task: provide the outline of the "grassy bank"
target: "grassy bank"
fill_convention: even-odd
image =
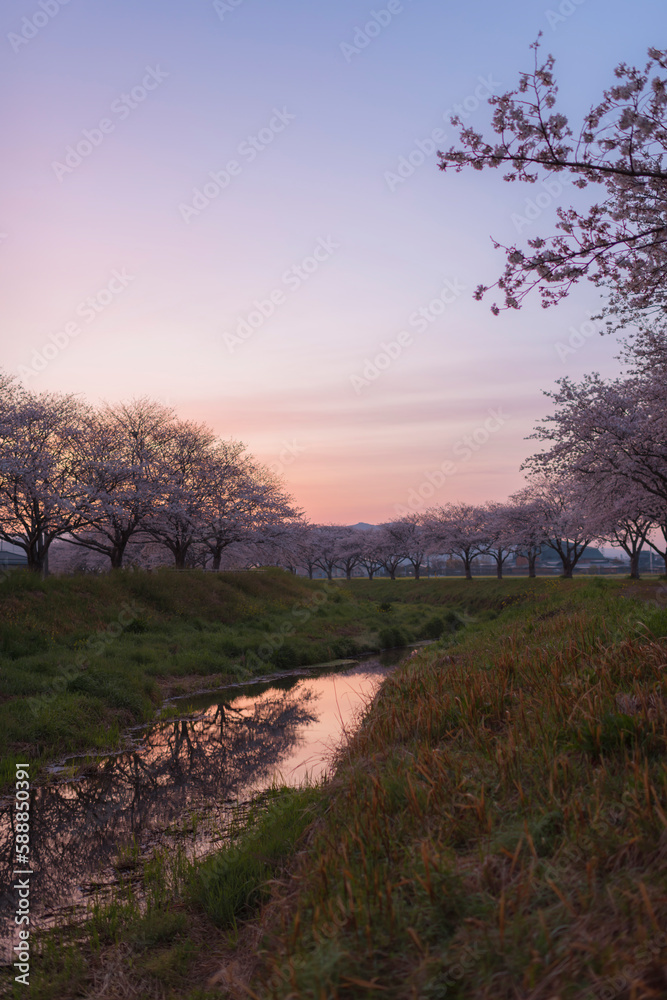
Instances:
[[[279,894],[267,912],[264,960],[251,985],[257,996],[282,998],[449,997],[491,1000],[603,997],[630,1000],[667,995],[667,637],[667,612],[632,599],[630,586],[597,581],[541,582],[495,621],[469,628],[451,649],[429,649],[387,681],[368,721],[342,755],[324,819],[313,828],[307,854],[295,865],[289,894]]]
[[[128,726],[149,720],[164,698],[263,675],[357,655],[438,635],[457,626],[468,605],[466,581],[424,581],[415,588],[400,580],[388,588],[381,584],[311,582],[280,571],[214,574],[165,572],[121,572],[103,576],[89,575],[41,580],[25,572],[13,573],[0,584],[0,787],[14,772],[14,761],[31,761],[36,777],[40,764],[68,753],[116,748]],[[489,608],[500,603],[496,596],[487,602]]]
[[[428,621],[454,607],[469,623],[410,660],[386,682],[363,727],[342,752],[334,780],[317,791],[289,792],[258,813],[229,849],[194,867],[174,857],[150,861],[142,872],[150,907],[141,912],[130,888],[111,907],[101,908],[77,939],[53,935],[42,958],[35,958],[32,992],[39,1000],[130,997],[206,1000],[222,996],[285,1000],[377,997],[483,1000],[640,1000],[667,995],[667,611],[646,601],[657,596],[657,584],[597,580],[539,581],[423,581],[453,587],[440,603],[427,589]],[[371,614],[402,619],[423,596],[423,587],[402,580],[389,592],[357,583],[348,591]]]

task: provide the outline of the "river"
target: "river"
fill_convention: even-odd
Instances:
[[[230,816],[273,783],[295,785],[320,779],[330,766],[333,753],[358,724],[360,716],[384,680],[408,651],[396,650],[365,659],[343,670],[314,669],[189,698],[173,703],[174,717],[134,733],[132,750],[104,757],[82,768],[75,779],[63,777],[63,768],[54,768],[50,779],[31,790],[31,930],[80,918],[91,898],[117,885],[129,851],[146,858],[156,849],[177,843],[186,844],[189,856],[203,857],[224,842]],[[0,962],[10,962],[16,900],[12,887],[13,799],[0,799],[0,920]]]

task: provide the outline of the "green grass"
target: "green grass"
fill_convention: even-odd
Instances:
[[[208,574],[201,572],[122,572],[106,575],[37,579],[25,572],[12,573],[0,586],[0,782],[10,781],[15,761],[31,760],[34,778],[43,763],[68,754],[120,747],[123,733],[130,725],[150,721],[165,696],[175,696],[303,666],[348,658],[432,636],[434,612],[439,612],[438,587],[429,589],[427,603],[411,601],[412,591],[401,582],[391,603],[373,600],[371,588],[305,580],[277,570],[259,572]]]
[[[320,789],[316,787],[278,789],[271,797],[268,806],[264,805],[252,815],[242,836],[228,847],[218,852],[195,869],[191,884],[191,897],[207,914],[219,928],[236,930],[238,920],[250,917],[269,896],[268,883],[291,856],[300,837],[313,818],[321,799]]]

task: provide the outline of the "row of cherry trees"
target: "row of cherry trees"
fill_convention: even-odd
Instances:
[[[365,574],[372,580],[381,570],[395,580],[399,568],[408,565],[415,578],[419,578],[427,562],[442,557],[451,558],[461,566],[467,578],[472,578],[473,563],[482,556],[492,559],[498,578],[502,578],[504,568],[510,556],[524,557],[529,577],[535,577],[538,557],[547,545],[561,558],[563,576],[570,577],[587,546],[596,541],[611,541],[621,546],[630,559],[631,575],[638,576],[639,553],[646,542],[663,557],[667,569],[667,546],[650,537],[650,530],[661,525],[645,515],[636,526],[620,502],[606,510],[589,511],[586,492],[582,485],[570,479],[555,480],[542,474],[505,503],[491,503],[480,506],[450,503],[377,526],[355,527],[293,523],[262,555],[294,572],[305,571],[311,578],[317,570],[329,577],[342,574],[348,578]],[[667,527],[663,522],[662,526],[667,544]]]
[[[667,329],[664,325],[641,327],[625,342],[620,360],[624,362],[625,373],[614,379],[605,379],[595,372],[577,383],[565,378],[558,380],[556,391],[547,394],[555,404],[554,412],[542,421],[533,437],[546,444],[544,450],[530,458],[524,465],[533,481],[568,483],[582,513],[582,532],[592,537],[608,538],[623,548],[630,557],[634,576],[641,548],[647,543],[664,558],[667,573]]]
[[[469,578],[476,558],[493,557],[499,577],[510,554],[524,556],[532,576],[542,547],[549,544],[561,558],[563,575],[570,577],[588,544],[607,541],[621,547],[630,559],[631,575],[637,576],[641,549],[648,544],[667,562],[667,332],[642,328],[624,344],[624,374],[613,380],[593,374],[576,383],[562,378],[549,396],[556,407],[532,435],[544,448],[526,461],[527,485],[507,501],[478,506],[449,503],[378,526],[308,525],[279,480],[251,458],[241,443],[217,439],[207,426],[179,420],[171,409],[146,399],[96,410],[73,396],[30,393],[0,372],[0,537],[24,548],[30,568],[43,569],[51,543],[61,538],[120,568],[129,550],[134,562],[151,563],[145,549],[164,551],[177,567],[196,564],[213,568],[276,563],[297,572],[374,576],[383,569],[393,578],[407,562],[417,578],[430,555],[457,558]]]
[[[0,538],[18,545],[25,551],[30,569],[44,570],[52,543],[60,538],[101,555],[114,569],[122,566],[128,547],[147,540],[167,551],[177,568],[190,564],[194,552],[207,556],[213,568],[220,568],[223,553],[230,545],[271,537],[300,514],[280,480],[253,459],[240,442],[219,440],[206,425],[179,420],[171,409],[148,399],[96,409],[74,396],[31,393],[0,371]]]
[[[302,567],[311,575],[316,568],[331,576],[335,570],[347,574],[366,572],[371,579],[381,568],[394,579],[399,566],[409,562],[417,578],[429,554],[447,555],[460,561],[467,577],[471,577],[473,562],[483,555],[493,557],[499,578],[510,554],[525,557],[531,577],[542,547],[548,544],[561,558],[563,575],[569,578],[588,545],[607,541],[624,550],[630,561],[630,576],[638,576],[640,552],[648,545],[664,560],[667,575],[667,331],[654,327],[638,329],[623,345],[624,374],[610,380],[593,373],[577,383],[561,378],[556,391],[545,394],[555,402],[555,412],[541,422],[533,437],[546,446],[526,461],[527,486],[504,503],[489,503],[479,506],[450,503],[373,528],[363,530],[329,526],[295,525],[281,541],[277,560],[292,568]]]

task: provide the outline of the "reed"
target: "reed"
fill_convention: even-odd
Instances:
[[[271,922],[261,970],[251,985],[258,997],[284,998],[459,997],[474,1000],[637,998],[666,995],[667,921],[667,613],[630,597],[628,585],[571,582],[548,586],[538,580],[529,599],[511,606],[498,618],[411,659],[386,682],[363,726],[341,753],[325,816],[312,830],[309,851],[295,867],[290,898],[274,898],[274,911],[288,910],[292,929],[283,931],[277,915]]]

